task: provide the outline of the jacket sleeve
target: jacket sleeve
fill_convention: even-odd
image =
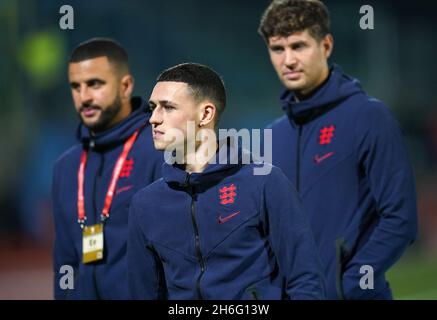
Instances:
[[[73,279],[75,280],[77,276],[78,268],[80,261],[75,249],[74,242],[70,233],[69,232],[69,225],[70,221],[66,221],[66,216],[60,204],[61,200],[59,197],[59,192],[61,188],[59,177],[59,165],[57,164],[54,169],[52,184],[52,208],[55,230],[55,235],[53,251],[54,285],[54,298],[59,300],[64,299],[68,299],[73,297],[73,290],[78,288],[61,288],[61,280],[64,284],[63,276],[67,273],[61,273],[61,266],[68,266],[73,268]],[[73,282],[73,286],[77,285]]]
[[[311,230],[310,230],[308,218],[304,211],[296,190],[287,179],[280,169],[273,167],[265,182],[263,195],[264,213],[266,229],[272,248],[279,266],[280,273],[284,276],[286,285],[286,293],[290,299],[325,299],[325,288],[319,256]]]
[[[369,297],[369,291],[361,289],[360,281],[365,273],[365,269],[359,270],[364,266],[370,266],[373,270],[374,290],[375,295],[387,289],[387,285],[384,280],[384,274],[401,256],[409,244],[413,242],[417,235],[417,212],[415,182],[413,171],[402,139],[402,135],[399,125],[386,107],[380,103],[372,102],[370,108],[366,108],[366,115],[362,117],[357,126],[357,155],[362,171],[369,182],[371,193],[376,203],[376,210],[379,219],[367,242],[357,250],[346,266],[343,278],[343,287],[345,299],[358,299],[362,297]]]
[[[166,298],[166,290],[162,265],[156,253],[144,234],[141,225],[138,213],[145,209],[135,195],[130,206],[129,217],[129,229],[127,253],[128,275],[128,281],[131,297],[136,300],[140,299],[155,300]]]

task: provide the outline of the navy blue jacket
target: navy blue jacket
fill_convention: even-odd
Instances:
[[[177,166],[163,164],[163,177],[136,194],[132,200],[129,225],[128,260],[129,282],[133,298],[140,299],[317,299],[325,297],[320,262],[306,216],[303,212],[296,191],[278,168],[273,167],[270,174],[254,176],[253,171],[256,164],[241,165],[241,161],[227,162],[240,164],[209,164],[203,172],[188,174]]]
[[[126,254],[129,206],[132,195],[161,176],[162,154],[154,149],[152,140],[151,127],[148,123],[150,113],[146,111],[140,98],[132,98],[133,112],[117,126],[95,136],[90,136],[89,130],[81,124],[78,133],[80,142],[62,155],[55,165],[53,179],[53,205],[55,228],[54,261],[54,290],[56,299],[129,299],[126,266]],[[104,225],[104,259],[99,262],[83,265],[82,260],[82,231],[77,221],[78,217],[77,201],[78,187],[78,169],[83,148],[88,148],[88,158],[85,174],[84,193],[85,199],[86,225],[98,224],[115,163],[121,153],[124,143],[137,129],[143,127],[128,156],[116,187],[109,218]],[[62,290],[59,285],[61,275],[59,271],[62,265],[71,265],[74,269],[74,290]]]
[[[393,297],[384,274],[399,258],[410,243],[415,239],[417,232],[417,217],[415,183],[412,170],[399,126],[385,105],[364,93],[358,81],[343,74],[338,66],[333,66],[328,79],[314,95],[303,101],[296,102],[293,92],[285,91],[281,98],[286,115],[275,121],[271,126],[273,137],[273,164],[279,167],[297,188],[309,217],[321,258],[327,284],[327,296],[331,299],[383,299]],[[374,289],[361,290],[360,279],[367,274],[365,265],[372,266],[374,273]],[[364,277],[364,284],[370,284]]]

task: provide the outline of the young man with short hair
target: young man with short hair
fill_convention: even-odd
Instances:
[[[74,104],[81,120],[78,130],[79,143],[64,153],[56,163],[54,168],[52,197],[55,228],[54,259],[54,291],[56,299],[130,299],[127,283],[126,254],[129,203],[133,194],[159,177],[163,158],[152,146],[151,128],[148,124],[150,113],[140,97],[131,98],[134,82],[129,70],[127,54],[120,44],[111,39],[95,38],[80,44],[72,53],[68,69],[68,75]]]
[[[320,299],[324,297],[324,286],[313,237],[295,190],[279,169],[273,167],[269,175],[254,175],[253,171],[257,164],[242,162],[242,153],[231,140],[217,142],[214,133],[219,118],[225,107],[226,101],[225,89],[221,78],[212,69],[198,64],[188,63],[178,65],[163,72],[159,77],[149,100],[149,104],[153,112],[150,122],[153,126],[154,145],[159,151],[186,150],[178,163],[163,163],[163,178],[145,188],[134,196],[131,206],[129,226],[128,259],[129,282],[133,298],[140,299]],[[190,133],[189,122],[195,130]]]

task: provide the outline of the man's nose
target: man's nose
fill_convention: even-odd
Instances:
[[[80,90],[80,99],[82,104],[86,104],[92,102],[93,99],[89,89],[87,86],[83,86]]]
[[[286,49],[285,52],[285,60],[284,62],[287,67],[292,67],[296,65],[297,61],[296,55],[294,54],[292,50],[288,49]]]
[[[162,123],[162,117],[160,113],[159,107],[155,107],[153,111],[151,116],[149,120],[149,123],[153,125],[158,125]]]

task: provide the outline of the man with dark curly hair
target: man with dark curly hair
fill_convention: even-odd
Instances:
[[[263,14],[258,31],[266,42],[272,64],[285,88],[281,100],[285,114],[271,125],[273,136],[273,164],[281,168],[286,175],[295,185],[303,201],[304,207],[310,216],[311,225],[321,257],[327,284],[327,297],[331,299],[392,299],[391,289],[385,279],[385,273],[400,257],[417,235],[417,215],[415,183],[411,165],[402,138],[402,134],[397,122],[383,103],[365,93],[357,80],[345,75],[337,65],[329,66],[328,61],[333,49],[333,38],[330,32],[330,21],[328,9],[320,0],[283,0],[272,2]]]

